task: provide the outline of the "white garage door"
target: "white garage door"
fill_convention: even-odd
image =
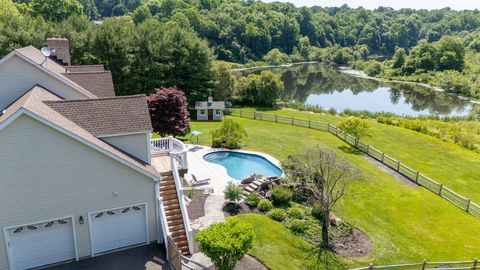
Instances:
[[[146,204],[131,206],[91,213],[89,217],[92,249],[92,256],[104,252],[125,247],[146,243],[148,241],[147,237]]]
[[[54,220],[45,222],[12,228],[7,231],[9,251],[11,263],[14,269],[26,269],[69,260],[75,258],[75,245],[72,220],[70,217],[64,219]]]

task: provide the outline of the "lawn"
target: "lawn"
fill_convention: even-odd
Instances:
[[[375,264],[389,264],[405,262],[418,262],[424,259],[433,260],[470,260],[480,254],[480,221],[462,211],[436,195],[420,187],[407,185],[374,166],[363,157],[352,152],[350,146],[328,133],[292,126],[232,117],[236,121],[244,125],[249,137],[243,141],[245,149],[265,152],[281,160],[290,154],[316,144],[331,148],[347,158],[364,173],[365,179],[352,185],[350,196],[344,198],[335,210],[336,214],[364,231],[372,239],[374,246],[373,253],[368,257],[349,261],[349,266],[365,265],[371,262]],[[288,255],[280,249],[265,250],[263,254],[260,247],[256,246],[258,253],[254,255],[265,263],[273,259],[290,260]],[[192,129],[204,132],[200,139],[205,145],[210,141],[209,131],[219,126],[220,122],[192,122]],[[257,231],[263,230],[270,225],[256,226]],[[418,133],[421,140],[426,141],[430,139]],[[302,269],[300,263],[289,269]],[[463,149],[451,147],[456,151],[462,152]],[[390,149],[382,149],[379,145],[380,149],[390,153]]]
[[[431,178],[441,183],[460,194],[471,199],[475,202],[480,203],[480,159],[480,154],[475,152],[461,147],[453,143],[445,142],[439,139],[407,129],[379,123],[375,120],[367,120],[371,129],[371,137],[365,138],[364,141],[414,169],[420,171]],[[256,109],[262,112],[287,116],[291,116],[299,118],[329,122],[333,124],[339,123],[344,118],[330,115],[315,114],[307,112],[303,112],[290,110]],[[247,109],[252,110],[255,108],[248,108]]]

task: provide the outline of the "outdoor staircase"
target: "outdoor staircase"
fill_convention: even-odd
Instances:
[[[172,175],[172,171],[168,172],[161,173],[162,179],[160,183],[160,195],[163,199],[164,210],[166,217],[166,222],[172,239],[177,247],[182,253],[184,255],[189,255],[189,249],[187,237],[185,224],[184,224],[178,196],[173,174]]]
[[[257,191],[259,187],[260,187],[263,182],[265,182],[265,179],[258,179],[260,180],[256,180],[249,184],[244,187],[243,194],[241,197],[242,199],[246,199],[250,193]]]

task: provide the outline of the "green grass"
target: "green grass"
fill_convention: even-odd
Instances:
[[[370,256],[349,261],[350,266],[365,265],[371,262],[378,265],[406,262],[418,262],[424,259],[433,260],[470,260],[480,254],[480,221],[462,211],[436,195],[420,187],[407,185],[379,169],[359,155],[354,153],[346,143],[327,133],[299,127],[233,117],[237,121],[244,125],[248,136],[243,143],[245,149],[268,153],[280,160],[284,159],[287,155],[307,148],[314,144],[319,144],[333,149],[347,158],[364,173],[366,179],[352,185],[350,195],[342,200],[335,210],[336,214],[364,231],[373,240],[374,250]],[[377,146],[388,153],[397,150],[405,155],[408,153],[414,157],[414,150],[401,148],[427,147],[425,151],[418,151],[419,155],[429,151],[434,151],[434,143],[441,149],[450,149],[452,156],[462,152],[466,155],[473,154],[454,145],[450,145],[415,132],[372,123],[374,132],[379,135],[396,131],[401,133],[385,139],[392,141],[392,146],[387,147],[388,143]],[[208,145],[210,140],[209,131],[219,126],[220,122],[192,122],[192,129],[204,132],[200,139],[203,143]],[[290,260],[285,252],[272,250],[263,256],[257,256],[262,262],[266,263],[274,258],[278,260]],[[325,116],[302,113],[306,117],[320,117],[335,123],[341,120],[333,116]],[[301,112],[281,111],[282,114],[296,115]],[[403,141],[410,138],[422,144],[413,144]],[[442,157],[434,157],[433,160],[443,162]],[[392,156],[403,159],[406,157],[392,154]],[[257,226],[256,230],[264,230],[263,226]],[[289,269],[300,269],[300,264]],[[435,164],[439,166],[448,166],[443,163]],[[393,137],[397,137],[397,143]],[[381,138],[375,139],[380,142]],[[445,172],[450,171],[442,168]]]
[[[233,217],[250,224],[255,228],[256,236],[254,247],[249,253],[264,263],[270,269],[286,270],[295,269],[307,269],[316,262],[309,255],[315,247],[293,234],[280,223],[258,214],[246,214]],[[304,265],[306,268],[299,268]]]
[[[382,151],[410,167],[423,173],[433,179],[443,184],[458,193],[466,197],[471,199],[475,202],[480,203],[480,161],[480,154],[470,150],[461,147],[451,142],[446,142],[436,138],[410,130],[401,127],[397,127],[379,123],[375,120],[367,120],[372,132],[370,137],[363,139],[363,141]],[[266,113],[297,117],[298,118],[323,121],[334,124],[338,123],[344,119],[343,117],[288,110],[256,109]],[[248,108],[247,109],[252,110],[255,108]]]

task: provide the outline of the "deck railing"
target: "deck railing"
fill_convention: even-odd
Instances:
[[[313,129],[330,133],[341,139],[368,155],[379,161],[385,165],[401,174],[413,182],[427,189],[445,199],[454,205],[470,214],[480,220],[480,205],[446,187],[442,184],[428,177],[422,173],[409,167],[400,161],[393,158],[368,144],[364,143],[353,137],[343,132],[335,126],[330,123],[312,120],[300,119],[292,117],[288,117],[243,110],[231,109],[229,113],[233,116],[237,116],[250,119],[266,121],[291,125]]]
[[[188,169],[188,161],[187,156],[188,150],[185,144],[181,141],[175,138],[171,137],[164,138],[150,139],[151,149],[151,153],[153,156],[158,155],[166,155],[174,153],[177,157],[176,161],[178,161],[180,169]]]

